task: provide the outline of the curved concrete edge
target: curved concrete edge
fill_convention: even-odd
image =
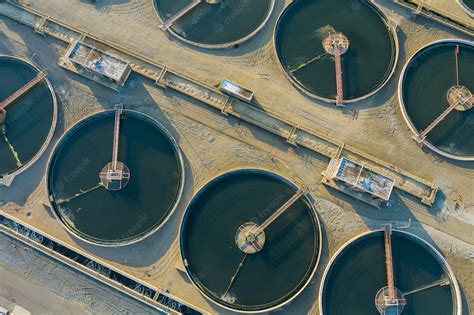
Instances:
[[[83,118],[66,130],[56,144],[49,157],[46,171],[45,182],[45,189],[52,212],[54,216],[68,233],[88,244],[104,247],[121,247],[131,245],[140,242],[153,234],[163,227],[170,219],[176,210],[180,202],[184,190],[185,174],[185,167],[182,153],[175,139],[171,134],[160,122],[148,115],[135,110],[125,109],[124,108],[123,113],[128,113],[142,118],[151,122],[165,134],[171,142],[178,157],[182,176],[181,175],[180,187],[176,196],[176,199],[172,208],[164,220],[158,225],[139,237],[120,242],[102,242],[98,240],[92,240],[76,232],[63,221],[58,214],[53,203],[50,189],[48,183],[49,174],[51,170],[53,158],[63,142],[69,138],[69,133],[80,127],[92,118],[99,118],[102,116],[114,115],[114,110],[107,110],[94,113]]]
[[[408,238],[412,239],[431,253],[434,258],[438,260],[442,267],[448,275],[452,286],[454,287],[456,306],[455,315],[462,315],[462,303],[460,287],[452,269],[451,268],[444,257],[429,243],[420,237],[412,233],[404,231],[393,229],[393,232],[401,234]],[[331,258],[323,274],[319,290],[319,306],[320,314],[324,315],[322,299],[323,299],[323,294],[328,275],[334,263],[347,248],[355,242],[372,234],[385,232],[381,229],[377,230],[369,231],[358,235],[344,243]]]
[[[52,140],[56,129],[58,117],[58,108],[56,95],[53,87],[49,80],[45,76],[44,81],[50,91],[51,97],[53,101],[53,116],[50,129],[48,134],[43,144],[38,152],[34,156],[31,160],[13,172],[5,175],[0,180],[0,185],[3,185],[9,187],[12,183],[16,176],[17,176],[24,172],[28,169],[40,159],[47,149]],[[27,64],[32,67],[36,71],[40,73],[41,69],[32,63],[22,58],[17,57],[13,56],[5,55],[0,54],[0,58],[7,58],[16,60]]]
[[[296,190],[299,186],[289,179],[266,168],[232,168],[218,174],[199,188],[196,193],[187,204],[186,208],[181,220],[179,232],[180,255],[188,277],[195,287],[205,299],[226,310],[244,314],[258,314],[265,313],[277,310],[289,304],[293,301],[308,287],[315,275],[320,263],[323,242],[322,241],[323,236],[321,223],[318,212],[316,210],[314,204],[314,200],[308,192],[304,195],[312,210],[319,232],[318,234],[319,242],[318,256],[314,266],[313,270],[307,280],[302,286],[292,297],[281,303],[272,307],[259,310],[252,311],[235,309],[220,303],[210,297],[204,292],[199,287],[195,281],[191,276],[186,262],[186,258],[183,251],[183,237],[184,223],[188,214],[189,208],[200,195],[212,184],[217,180],[236,173],[243,172],[259,172],[273,176],[286,183]]]
[[[393,47],[395,50],[395,54],[391,70],[382,83],[374,90],[366,94],[356,98],[344,100],[344,104],[350,104],[365,100],[373,96],[385,87],[393,76],[396,70],[399,58],[400,51],[399,46],[398,29],[396,25],[391,25],[389,20],[386,16],[377,6],[372,0],[366,2],[383,20],[392,38]],[[305,95],[316,100],[332,104],[336,104],[336,99],[325,98],[314,93],[308,90],[294,79],[285,69],[279,56],[276,44],[277,30],[282,18],[294,3],[293,0],[288,3],[288,4],[282,11],[279,16],[275,25],[273,40],[273,45],[274,53],[277,58],[278,64],[280,68],[283,72],[286,78],[290,81],[292,85]]]
[[[239,45],[249,40],[255,36],[259,32],[264,28],[270,19],[275,7],[275,0],[271,0],[270,7],[267,14],[265,18],[261,23],[254,31],[242,38],[232,42],[220,44],[206,44],[200,43],[187,39],[174,31],[172,27],[167,30],[174,36],[185,43],[197,47],[207,49],[226,49],[231,48],[236,45]],[[154,10],[160,22],[164,23],[163,19],[162,19],[158,9],[154,0],[151,0],[153,5]]]
[[[454,38],[450,38],[448,39],[444,39],[431,42],[425,45],[414,53],[408,60],[404,66],[401,73],[398,85],[398,96],[399,104],[403,118],[412,132],[415,136],[419,136],[419,132],[411,120],[406,110],[403,98],[403,92],[404,84],[406,73],[411,63],[415,57],[421,53],[426,49],[432,46],[445,43],[452,43],[456,42],[474,46],[474,41],[467,40]],[[463,161],[474,161],[474,156],[470,157],[465,157],[459,156],[443,151],[436,147],[425,139],[422,144],[424,145],[436,153],[440,155],[454,160]]]
[[[465,10],[467,14],[471,16],[473,19],[474,17],[474,9],[472,9],[465,4],[463,0],[456,0],[457,3]]]

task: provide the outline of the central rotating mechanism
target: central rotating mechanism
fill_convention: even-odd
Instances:
[[[349,49],[350,43],[348,39],[343,33],[337,32],[329,32],[324,38],[322,42],[324,48],[326,52],[330,54],[335,56],[339,54],[339,55],[343,55]]]
[[[117,191],[122,189],[126,187],[129,182],[131,175],[129,168],[123,163],[118,161],[119,140],[120,132],[120,122],[123,109],[123,105],[115,105],[115,118],[114,131],[113,146],[112,161],[105,165],[99,174],[100,181],[103,187],[109,190],[113,191]]]
[[[406,300],[403,294],[399,289],[395,287],[391,288],[387,286],[379,290],[376,295],[375,301],[376,307],[380,314],[386,314],[397,315],[401,314],[406,304]]]
[[[460,111],[465,111],[472,108],[474,105],[474,97],[471,92],[466,86],[457,85],[450,88],[447,93],[447,99],[450,107],[453,106],[455,110]]]
[[[265,243],[266,237],[264,231],[256,224],[252,222],[242,224],[237,231],[235,238],[236,244],[241,251],[247,254],[253,254],[261,251]]]

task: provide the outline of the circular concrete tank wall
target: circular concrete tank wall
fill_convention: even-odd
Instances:
[[[452,39],[434,42],[417,51],[410,59],[403,70],[399,85],[399,99],[402,112],[407,123],[414,134],[415,141],[425,145],[439,154],[453,159],[470,161],[474,161],[474,99],[472,95],[474,91],[474,46],[473,42]],[[457,91],[466,91],[471,94],[470,98],[452,98],[460,102],[464,102],[464,106],[458,106],[450,109],[451,92],[456,85],[460,87]],[[446,112],[446,116],[442,115]]]
[[[121,116],[119,140],[118,160],[125,165],[129,176],[123,188],[111,187],[106,188],[102,177],[103,169],[112,159],[112,152],[114,133],[114,111],[107,111],[92,115],[73,126],[60,140],[52,153],[47,174],[47,190],[54,212],[62,223],[76,236],[88,242],[106,246],[119,246],[136,242],[151,234],[165,223],[177,206],[183,190],[184,174],[183,160],[179,149],[174,139],[157,121],[143,114],[125,109]]]
[[[379,314],[376,307],[375,298],[380,289],[387,286],[387,280],[384,238],[384,231],[374,231],[356,237],[345,244],[331,259],[324,273],[320,290],[320,311],[322,315],[356,315]],[[406,303],[401,314],[406,315],[462,315],[461,299],[459,286],[451,269],[445,260],[435,248],[420,238],[410,233],[393,230],[391,239],[394,281],[396,287],[404,296]]]
[[[257,247],[244,247],[239,236],[242,230],[252,226],[262,226],[284,204],[295,195],[298,187],[282,177],[270,172],[261,170],[237,170],[219,176],[204,186],[196,195],[190,203],[183,219],[180,235],[181,252],[186,269],[191,280],[206,297],[221,306],[240,312],[263,312],[279,307],[295,298],[307,285],[314,274],[319,261],[321,246],[321,229],[317,215],[309,199],[303,195],[267,227],[263,233],[254,238]]]
[[[347,51],[343,51],[341,57],[341,64],[344,98],[345,104],[369,97],[375,93],[384,86],[393,73],[398,56],[398,45],[395,31],[389,26],[386,17],[370,1],[341,0],[337,1],[329,0],[292,1],[282,13],[275,28],[274,42],[277,56],[286,75],[295,86],[309,96],[329,102],[336,102],[337,89],[336,84],[335,56],[326,50],[323,43],[329,33],[343,34],[347,41]]]
[[[205,0],[200,2],[171,25],[170,23],[168,30],[175,36],[187,43],[204,48],[226,48],[234,46],[248,40],[263,28],[268,21],[274,8],[275,0],[237,0],[227,1]],[[194,2],[190,0],[153,0],[156,11],[161,21],[164,25],[185,8]]]
[[[41,75],[41,71],[31,63],[15,57],[0,55],[0,108],[0,157],[0,182],[6,185],[10,184],[13,178],[31,166],[43,154],[50,142],[55,130],[57,118],[57,105],[54,91],[49,81]],[[24,93],[20,93],[27,83],[31,83],[31,87],[26,86]],[[22,95],[15,99],[14,95]],[[38,81],[33,81],[36,77]]]
[[[457,0],[457,1],[463,8],[471,17],[474,17],[474,0]]]

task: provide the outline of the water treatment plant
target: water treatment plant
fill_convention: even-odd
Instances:
[[[470,1],[422,0],[128,0],[106,1],[84,0],[0,1],[0,251],[0,314],[161,314],[470,315],[474,310],[474,128],[474,20]]]

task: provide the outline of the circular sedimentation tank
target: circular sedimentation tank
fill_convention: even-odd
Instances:
[[[230,1],[224,0],[202,0],[193,8],[182,16],[169,26],[168,30],[175,36],[189,44],[204,48],[226,48],[235,46],[248,40],[254,36],[262,29],[269,20],[275,4],[275,0],[234,0]],[[163,25],[169,21],[185,8],[197,0],[153,0],[155,9]]]
[[[415,141],[428,147],[439,154],[453,159],[469,161],[474,161],[474,99],[472,95],[474,88],[474,42],[453,39],[434,42],[420,49],[410,59],[403,70],[399,85],[399,99],[403,117],[414,134]]]
[[[453,273],[446,261],[435,248],[420,238],[410,233],[392,229],[391,241],[395,295],[403,301],[396,307],[392,305],[391,310],[387,310],[387,314],[418,315],[462,315],[462,309],[460,289]],[[382,309],[379,298],[387,289],[387,274],[385,250],[384,231],[380,230],[366,233],[356,237],[345,244],[331,259],[326,269],[321,283],[319,303],[321,315],[343,315],[347,314],[356,315],[381,314],[377,309]]]
[[[54,90],[43,72],[31,63],[15,57],[0,55],[0,157],[0,182],[9,185],[15,176],[24,171],[40,158],[49,144],[54,133],[57,120],[57,105]],[[32,85],[25,87],[28,83]],[[20,96],[15,99],[15,95]]]
[[[336,102],[337,91],[336,76],[336,58],[333,52],[324,47],[329,34],[340,34],[341,38],[346,40],[341,53],[341,76],[343,84],[344,103],[351,103],[369,97],[382,88],[393,74],[398,57],[398,45],[395,30],[389,26],[387,19],[375,5],[368,1],[338,0],[297,0],[289,4],[282,13],[276,25],[274,37],[274,46],[281,65],[287,77],[299,90],[312,97],[328,102]]]
[[[182,258],[190,279],[207,298],[225,308],[240,312],[262,312],[272,310],[293,300],[308,284],[316,270],[321,252],[321,229],[318,217],[308,197],[294,184],[280,176],[264,170],[246,169],[232,171],[219,176],[201,188],[188,206],[181,225],[180,240]],[[278,209],[292,200],[290,207],[275,218]],[[269,217],[274,219],[270,224]]]
[[[182,156],[176,142],[168,131],[155,120],[144,114],[130,110],[122,110],[118,136],[118,163],[113,167],[113,146],[115,135],[117,116],[115,111],[109,110],[92,115],[79,122],[66,132],[53,151],[49,163],[46,181],[47,190],[53,210],[57,217],[72,234],[87,242],[104,246],[119,246],[134,243],[152,234],[166,222],[175,209],[182,194],[184,179],[184,168]]]

